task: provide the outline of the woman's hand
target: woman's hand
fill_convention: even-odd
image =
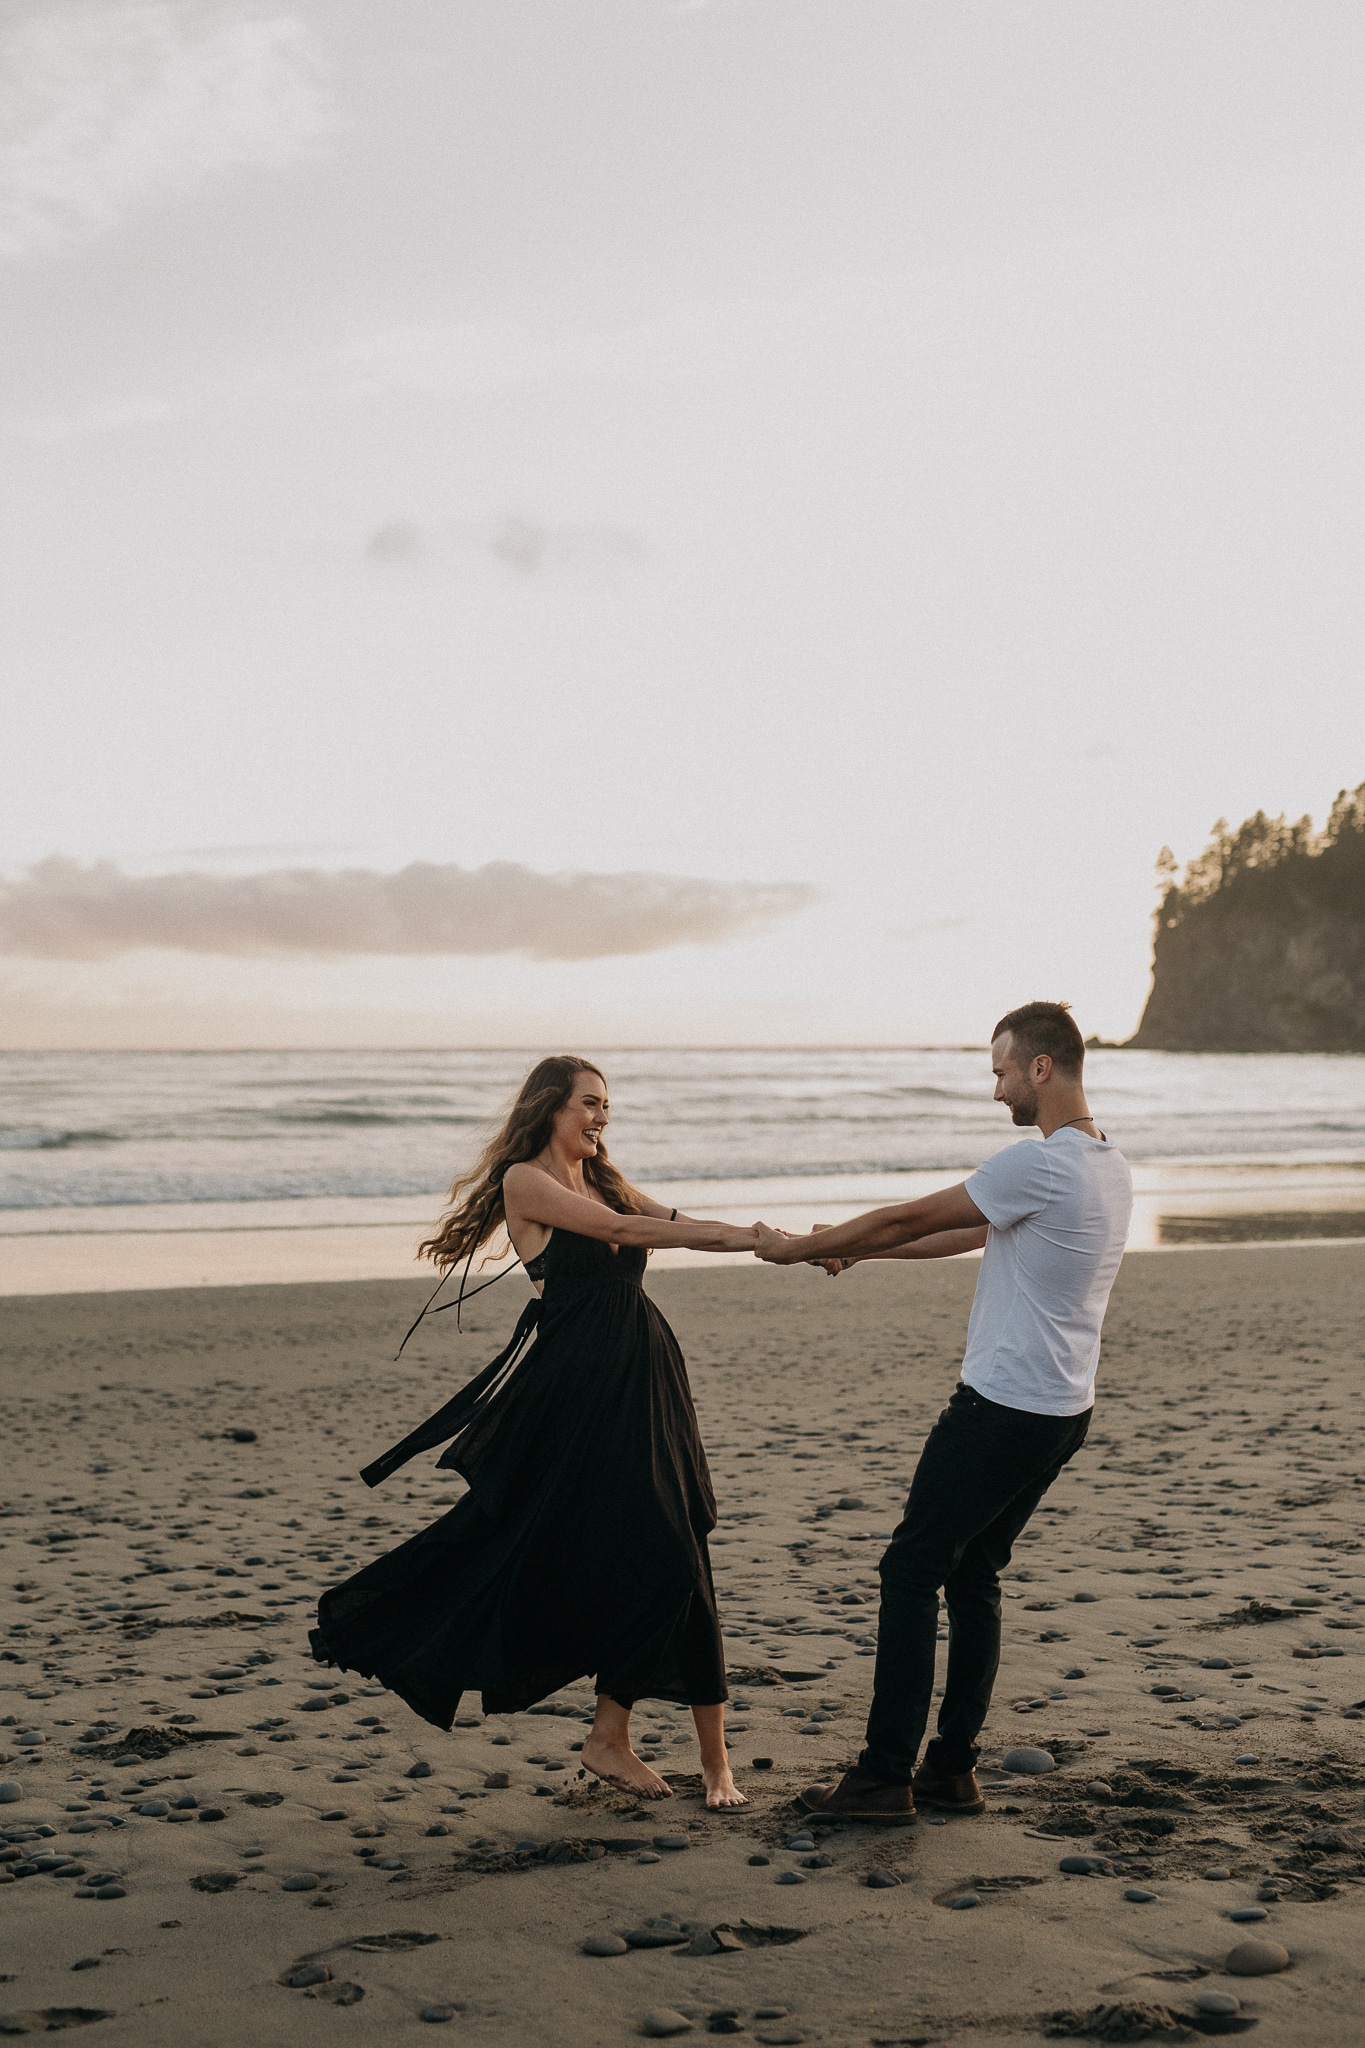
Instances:
[[[757,1239],[757,1226],[720,1226],[724,1241],[717,1248],[723,1251],[742,1253],[755,1251]]]

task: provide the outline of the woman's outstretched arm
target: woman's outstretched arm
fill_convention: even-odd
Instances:
[[[574,1193],[536,1165],[525,1161],[509,1168],[503,1180],[504,1205],[513,1230],[519,1222],[530,1222],[619,1245],[652,1249],[681,1248],[720,1253],[751,1252],[756,1244],[755,1228],[680,1216],[671,1221],[662,1205],[651,1203],[654,1214],[620,1214],[599,1201]]]

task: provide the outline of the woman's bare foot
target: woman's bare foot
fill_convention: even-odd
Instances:
[[[728,1762],[709,1768],[703,1763],[702,1774],[706,1797],[706,1805],[709,1810],[727,1810],[747,1804],[747,1798],[736,1786]]]
[[[635,1754],[628,1741],[617,1743],[607,1741],[591,1733],[583,1744],[580,1759],[583,1768],[603,1781],[652,1799],[665,1799],[673,1796],[670,1785]]]

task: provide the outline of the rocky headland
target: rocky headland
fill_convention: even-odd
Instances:
[[[1219,822],[1207,849],[1178,876],[1173,858],[1162,854],[1167,883],[1156,918],[1152,989],[1132,1046],[1144,1049],[1233,1052],[1365,1052],[1365,789],[1341,792],[1320,834],[1307,817],[1294,823],[1259,812],[1234,830]]]

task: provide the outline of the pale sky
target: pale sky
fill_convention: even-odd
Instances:
[[[1004,1007],[1035,996],[1069,996],[1086,1031],[1130,1033],[1146,992],[1156,852],[1195,853],[1220,814],[1325,812],[1336,789],[1365,779],[1362,314],[1365,309],[1365,12],[1306,0],[993,0],[332,0],[304,5],[8,3],[0,33],[0,462],[6,568],[0,634],[6,708],[0,870],[11,882],[52,854],[141,876],[349,868],[380,876],[429,864],[654,880],[569,887],[565,917],[592,920],[602,888],[715,890],[715,934],[607,957],[464,954],[134,950],[0,960],[3,1044],[981,1042]]]

